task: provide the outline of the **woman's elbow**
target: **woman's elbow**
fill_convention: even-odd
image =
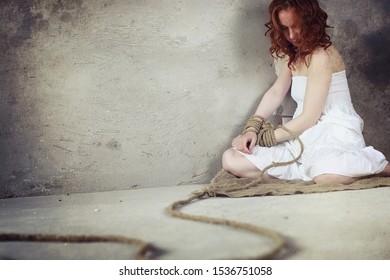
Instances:
[[[301,115],[304,125],[304,130],[308,129],[316,125],[318,122],[321,116],[321,114],[311,113],[302,113],[302,115]]]

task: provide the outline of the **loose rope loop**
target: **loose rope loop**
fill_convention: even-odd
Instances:
[[[264,168],[260,173],[260,177],[268,170],[271,168],[281,166],[285,166],[290,165],[294,163],[298,162],[302,155],[304,151],[304,145],[301,139],[293,132],[284,126],[280,125],[276,128],[284,129],[283,130],[290,134],[293,138],[293,139],[297,140],[300,145],[300,153],[293,159],[289,161],[283,162],[273,162],[269,165]]]
[[[285,239],[279,234],[273,231],[257,226],[251,224],[243,223],[231,220],[183,213],[178,210],[179,208],[204,198],[214,197],[218,194],[211,186],[202,190],[196,191],[187,199],[174,202],[168,207],[166,209],[167,214],[173,217],[207,223],[224,225],[239,229],[242,229],[271,239],[274,243],[271,249],[267,253],[259,254],[250,259],[272,259],[279,253],[286,243]],[[262,170],[261,170],[259,178],[248,184],[238,189],[246,189],[257,185],[263,181],[262,176],[266,171],[273,167],[289,165],[298,161],[302,156],[304,149],[303,143],[297,135],[290,130],[283,126],[277,126],[291,135],[293,139],[298,140],[301,148],[299,155],[292,160],[285,162],[273,162]],[[269,132],[261,134],[269,136],[262,136],[266,143],[277,142],[272,138],[273,132],[273,126],[263,121],[262,125],[262,129]],[[253,128],[253,124],[249,122],[248,129]],[[257,119],[254,119],[255,123],[259,123]]]
[[[176,201],[166,208],[166,213],[171,216],[183,219],[207,223],[214,224],[223,225],[252,232],[261,236],[265,236],[273,241],[273,247],[265,253],[259,254],[252,257],[246,257],[242,259],[271,259],[275,257],[281,250],[284,246],[285,242],[284,238],[276,232],[261,227],[246,223],[225,219],[205,216],[182,213],[177,209],[191,203],[196,200],[198,200],[211,197],[209,192],[205,189],[204,191],[196,192],[191,196],[188,199]]]
[[[50,242],[81,243],[120,243],[122,244],[136,246],[137,250],[135,255],[135,259],[141,260],[145,260],[153,258],[157,252],[164,251],[149,243],[139,239],[128,237],[113,235],[72,235],[50,234],[44,234],[38,233],[34,234],[12,233],[0,233],[0,242]]]
[[[216,196],[217,192],[210,187],[194,192],[188,199],[176,201],[166,208],[166,212],[169,216],[190,220],[214,224],[224,225],[239,229],[242,229],[271,239],[274,243],[272,247],[268,252],[257,255],[249,259],[270,259],[275,257],[281,250],[284,246],[285,242],[284,238],[279,234],[273,231],[254,225],[226,219],[188,214],[180,212],[179,208],[199,200]],[[0,242],[59,242],[80,243],[103,242],[113,242],[137,246],[136,259],[149,259],[157,254],[157,252],[164,252],[151,244],[139,239],[128,237],[109,235],[71,235],[49,234],[44,234],[0,233]],[[299,155],[291,161],[285,162],[274,162],[262,170],[260,174],[261,178],[241,188],[248,188],[259,183],[263,174],[269,169],[276,166],[288,165],[297,162],[303,153],[303,144],[299,137],[285,127],[279,126],[289,133],[293,138],[298,140],[301,146],[301,151]],[[254,118],[255,123],[263,122],[262,125],[264,125],[263,119]],[[249,126],[248,129],[251,130],[254,126]],[[260,128],[257,125],[256,130]]]

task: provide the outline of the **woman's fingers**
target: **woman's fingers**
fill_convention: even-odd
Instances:
[[[232,147],[244,153],[251,154],[253,149],[256,144],[257,135],[254,133],[247,133],[244,135],[240,135],[236,137],[232,140]]]

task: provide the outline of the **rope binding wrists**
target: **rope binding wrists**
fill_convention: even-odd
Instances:
[[[253,132],[257,134],[261,131],[263,124],[266,122],[264,118],[258,115],[252,115],[248,120],[246,125],[245,126],[243,131],[243,135],[248,132]]]

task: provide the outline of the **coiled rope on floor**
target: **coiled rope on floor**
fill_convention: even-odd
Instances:
[[[155,257],[157,252],[162,252],[163,250],[149,243],[139,239],[129,237],[110,235],[72,235],[50,234],[44,234],[0,233],[0,242],[57,242],[80,243],[105,243],[110,242],[136,246],[138,248],[134,259],[149,259]],[[246,223],[226,219],[181,213],[178,209],[195,201],[209,197],[213,197],[217,194],[210,189],[204,189],[193,193],[188,199],[176,201],[166,208],[166,213],[171,216],[184,219],[209,223],[223,225],[252,232],[271,239],[274,243],[273,248],[266,253],[255,255],[252,259],[269,259],[274,257],[283,247],[285,241],[278,233],[261,227]],[[303,151],[303,144],[298,137],[284,127],[280,127],[290,133],[295,138],[299,140],[301,145],[301,152],[294,160],[287,162],[274,162],[264,169],[259,175],[259,179],[253,182],[257,184],[262,180],[261,177],[269,168],[276,166],[291,164],[299,159]]]
[[[206,191],[200,191],[202,192],[195,193],[187,199],[177,201],[173,203],[166,208],[166,213],[171,216],[183,219],[213,224],[222,225],[228,226],[236,229],[240,229],[254,233],[269,238],[273,241],[273,245],[271,249],[267,252],[258,254],[252,257],[244,257],[241,259],[271,259],[275,257],[280,251],[284,247],[285,241],[283,237],[279,234],[275,232],[262,227],[256,226],[251,224],[239,222],[238,221],[199,215],[187,214],[179,211],[180,208],[193,202],[205,198],[212,197],[211,194]]]
[[[177,201],[168,206],[166,209],[167,214],[173,217],[206,223],[216,224],[228,226],[233,228],[240,229],[251,232],[270,239],[274,242],[272,246],[266,253],[260,253],[252,257],[246,256],[245,259],[270,259],[275,258],[284,246],[286,242],[282,235],[274,231],[258,226],[252,224],[244,223],[233,220],[204,216],[183,213],[179,209],[184,206],[199,200],[217,196],[218,192],[210,185],[209,187],[199,191],[195,191],[188,199]],[[260,171],[258,178],[246,184],[233,188],[229,188],[229,191],[236,191],[250,188],[261,184],[264,180],[262,176],[268,170],[274,167],[290,165],[297,162],[302,156],[304,149],[303,143],[299,137],[290,130],[283,126],[277,126],[286,131],[291,137],[299,142],[300,146],[300,153],[292,160],[284,162],[273,162]],[[272,125],[267,122],[264,130],[273,129]],[[268,136],[271,140],[265,140],[265,143],[272,142],[271,135]],[[267,135],[263,130],[262,135]]]
[[[15,233],[0,233],[0,242],[52,242],[56,243],[60,242],[71,243],[119,243],[133,246],[137,247],[134,259],[148,259],[152,258],[156,251],[159,251],[159,249],[153,245],[140,239],[129,237],[120,236],[114,235],[72,235],[50,234],[35,233],[31,234]]]
[[[390,177],[377,177],[362,179],[349,185],[331,184],[324,184],[318,185],[311,181],[294,181],[274,180],[266,181],[261,177],[266,171],[273,167],[292,164],[298,161],[303,153],[304,147],[302,141],[292,132],[286,128],[281,126],[286,131],[300,144],[301,151],[293,160],[284,162],[273,162],[261,171],[258,179],[238,178],[223,170],[218,173],[206,188],[194,192],[186,199],[176,201],[171,204],[165,209],[166,213],[172,217],[201,222],[228,226],[237,229],[245,230],[273,240],[273,246],[264,253],[259,253],[251,257],[243,257],[240,259],[272,259],[278,256],[279,253],[286,243],[285,238],[280,234],[276,232],[259,226],[226,219],[184,213],[180,211],[184,206],[204,199],[218,196],[233,197],[244,197],[274,195],[285,195],[319,193],[348,190],[357,190],[373,188],[384,186],[390,186]],[[71,243],[112,242],[135,246],[138,248],[134,259],[154,259],[160,254],[164,252],[164,250],[142,240],[135,238],[111,235],[76,235],[42,234],[0,233],[0,242],[67,242]]]

